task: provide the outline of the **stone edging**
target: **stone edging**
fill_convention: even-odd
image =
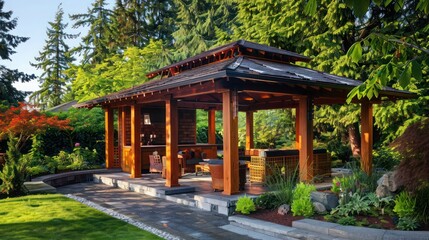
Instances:
[[[140,229],[144,230],[156,235],[165,239],[172,240],[180,240],[181,238],[156,228],[147,225],[139,221],[137,221],[127,216],[107,208],[105,208],[99,205],[84,198],[76,196],[71,194],[66,194],[68,195],[64,195],[64,196],[77,201],[90,207],[96,209],[105,213],[108,215],[120,220],[137,227]]]

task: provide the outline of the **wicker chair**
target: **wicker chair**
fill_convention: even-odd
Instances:
[[[163,167],[160,155],[149,155],[149,156],[150,165],[149,172],[154,173],[154,172],[158,173],[162,173],[162,169]]]

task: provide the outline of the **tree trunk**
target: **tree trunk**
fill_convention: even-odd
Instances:
[[[347,127],[349,138],[350,145],[353,157],[360,157],[361,150],[360,147],[360,137],[357,124],[350,124],[352,125],[348,125]]]

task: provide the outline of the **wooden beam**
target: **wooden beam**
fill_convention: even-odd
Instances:
[[[106,108],[104,109],[105,113],[105,146],[106,164],[106,168],[109,169],[113,168],[114,162],[114,131],[113,118],[114,120],[113,113],[113,109],[111,108]]]
[[[253,131],[254,117],[254,112],[252,111],[246,111],[246,146],[245,150],[249,150],[254,148],[254,135]]]
[[[372,172],[372,159],[373,137],[373,108],[371,103],[367,102],[362,102],[361,105],[361,168],[370,176]]]
[[[173,99],[171,95],[165,97],[166,111],[166,171],[166,181],[165,186],[170,187],[174,187],[179,186],[178,178],[179,178],[178,148],[178,117],[177,100]]]
[[[238,100],[237,91],[233,90],[229,90],[223,93],[222,92],[223,104],[223,130],[224,136],[223,141],[224,161],[223,159],[224,175],[224,189],[223,194],[227,195],[231,195],[239,192],[239,170],[238,147]]]
[[[132,155],[131,174],[131,178],[140,178],[141,176],[141,144],[140,140],[141,126],[141,106],[136,104],[132,104],[134,105],[131,105],[131,141]]]
[[[216,144],[216,128],[215,124],[216,124],[215,120],[216,110],[214,109],[209,109],[208,112],[208,143],[211,144]]]
[[[299,141],[300,138],[298,137],[300,136],[299,131],[300,122],[299,119],[299,107],[296,107],[295,110],[295,117],[296,115],[295,122],[295,129],[296,133],[295,148],[298,149],[299,149],[300,144]]]
[[[313,161],[313,114],[312,97],[304,96],[299,99],[299,107],[298,111],[299,123],[299,143],[298,147],[299,151],[299,166],[300,180],[303,181],[308,182],[312,180],[314,176]]]

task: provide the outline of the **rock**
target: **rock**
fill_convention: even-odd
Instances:
[[[378,186],[383,186],[387,187],[388,191],[392,192],[396,192],[397,191],[399,187],[395,180],[395,173],[397,172],[387,172],[389,173],[385,173],[377,182]]]
[[[311,198],[313,202],[318,202],[322,204],[323,204],[327,211],[330,211],[337,206],[338,206],[338,196],[333,193],[325,192],[321,192],[315,191],[311,193]]]
[[[279,206],[278,210],[278,214],[282,215],[286,215],[290,210],[290,206],[288,204],[284,204],[280,206]]]
[[[387,187],[383,185],[379,185],[376,190],[376,195],[380,198],[390,196],[393,194],[389,191],[388,187]]]
[[[313,202],[313,204],[315,211],[319,214],[327,213],[326,212],[326,208],[322,203],[318,202]]]

